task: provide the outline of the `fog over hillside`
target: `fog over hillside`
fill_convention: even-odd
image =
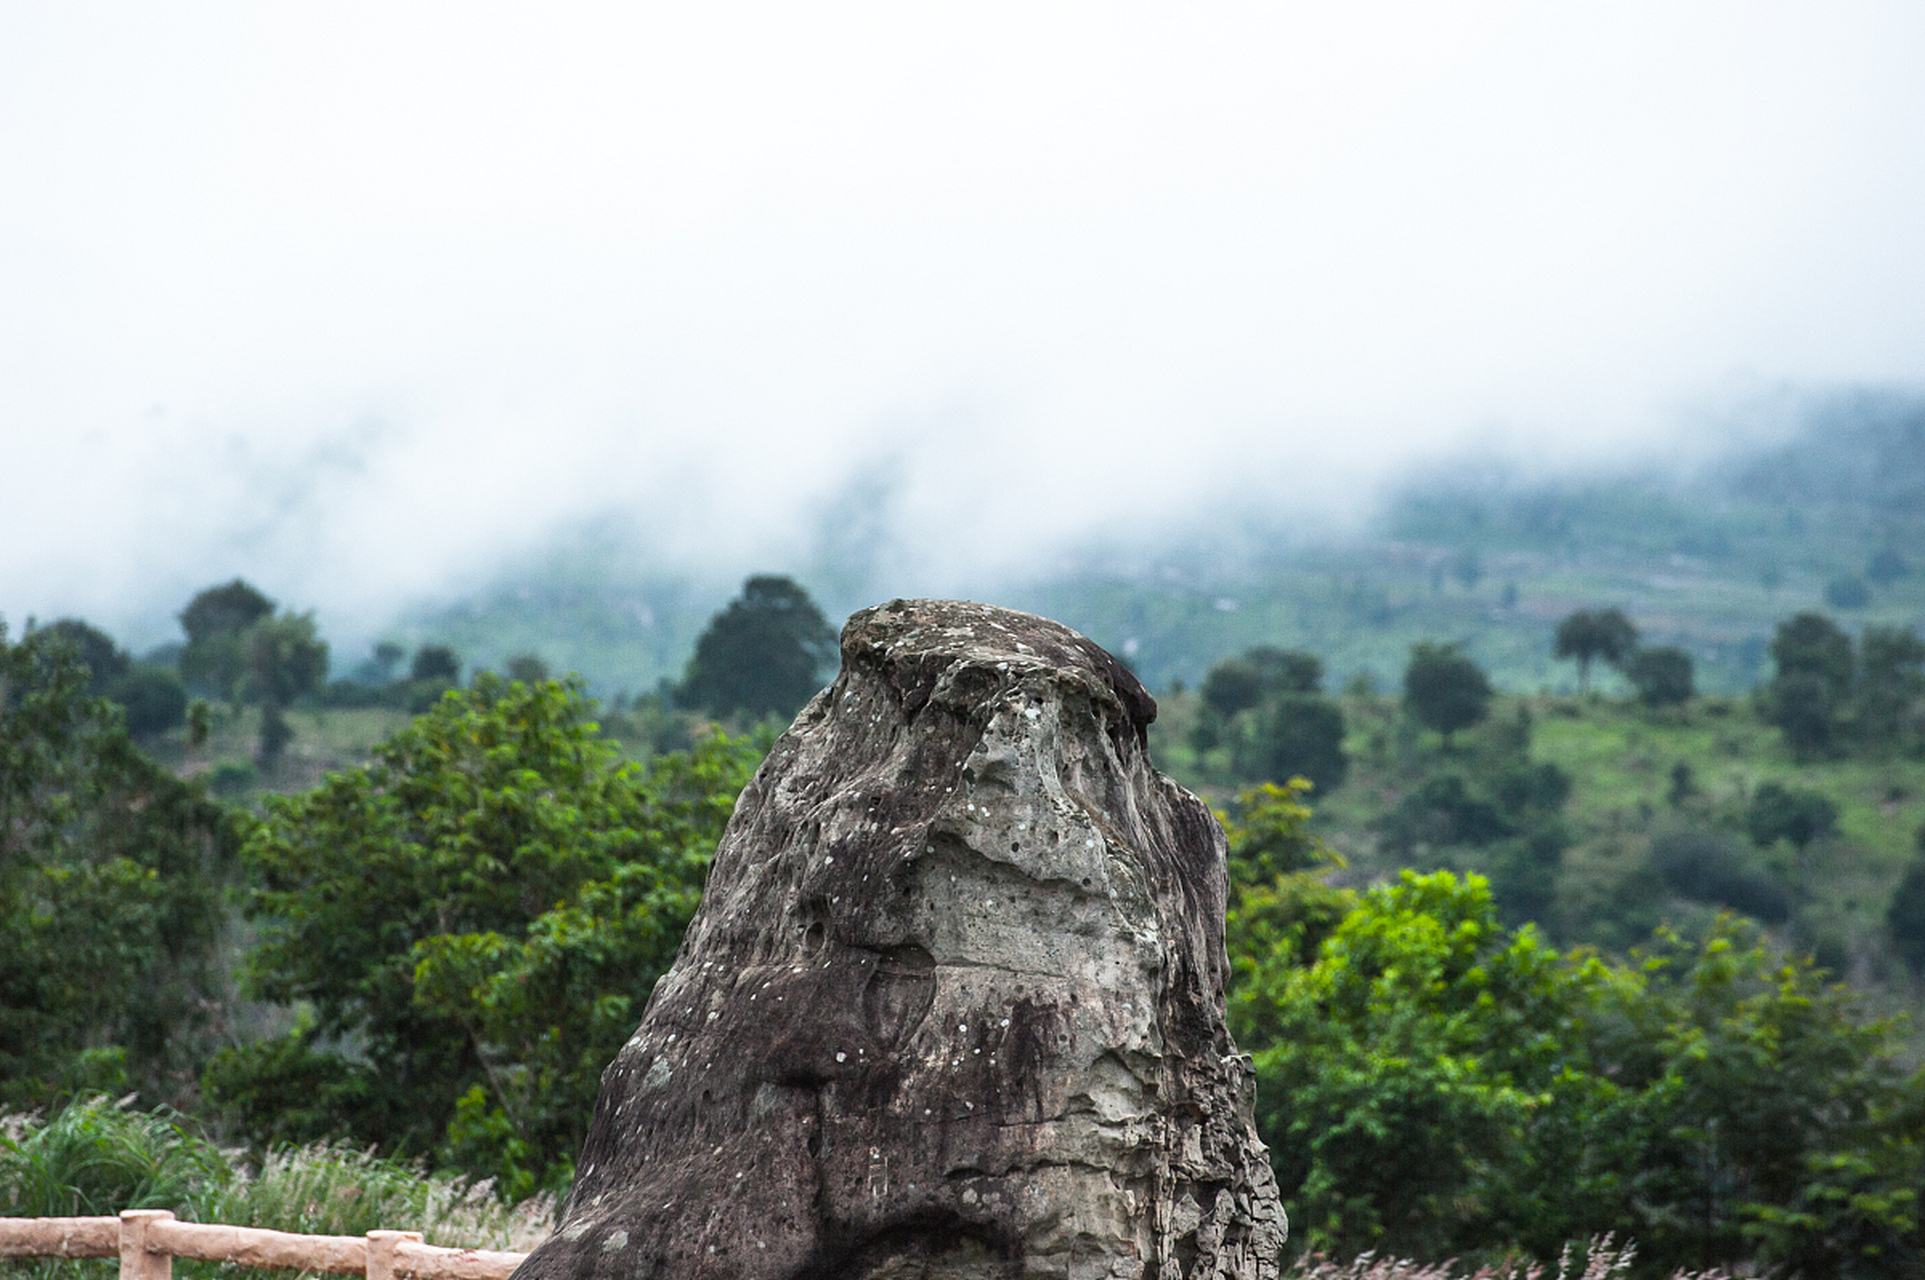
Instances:
[[[114,13],[10,8],[0,21],[0,495],[12,534],[0,547],[0,609],[10,621],[81,613],[141,647],[173,637],[172,614],[196,587],[242,574],[294,609],[316,609],[342,655],[395,628],[430,629],[542,583],[631,581],[630,618],[701,613],[756,568],[796,572],[839,610],[888,593],[1007,591],[1040,607],[1063,572],[1188,556],[1205,569],[1380,533],[1402,485],[1486,456],[1525,476],[1689,473],[1733,439],[1787,440],[1826,388],[1925,384],[1924,18],[1910,5],[1531,5],[1494,2],[1308,9],[985,5],[947,13],[749,3],[666,10],[339,6],[267,10],[213,3]]]

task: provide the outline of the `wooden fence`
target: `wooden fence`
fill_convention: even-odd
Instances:
[[[309,1235],[225,1225],[182,1222],[165,1210],[126,1210],[116,1217],[0,1218],[0,1257],[119,1258],[119,1280],[171,1280],[173,1257],[232,1263],[249,1267],[366,1275],[367,1280],[506,1280],[526,1255],[521,1253],[437,1247],[424,1244],[419,1233],[377,1230],[360,1237]]]

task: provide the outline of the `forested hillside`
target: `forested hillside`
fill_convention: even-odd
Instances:
[[[1842,404],[1783,447],[1679,482],[1629,479],[1560,487],[1472,477],[1411,488],[1389,508],[1381,542],[1254,559],[1187,580],[1177,555],[1136,570],[1086,571],[1024,589],[1115,648],[1159,686],[1154,758],[1218,807],[1231,840],[1232,1023],[1259,1066],[1261,1122],[1302,1249],[1491,1260],[1518,1251],[1542,1258],[1603,1231],[1639,1241],[1643,1271],[1747,1263],[1808,1275],[1925,1275],[1925,1091],[1913,1014],[1925,995],[1925,652],[1919,638],[1918,416],[1880,401]],[[509,1205],[566,1187],[601,1072],[672,956],[735,798],[782,724],[834,672],[834,627],[797,580],[761,574],[687,630],[688,640],[604,699],[560,662],[596,633],[545,640],[532,604],[503,652],[465,650],[432,633],[342,661],[322,626],[237,578],[184,602],[180,644],[137,658],[78,618],[0,636],[0,832],[7,928],[0,952],[0,1098],[17,1113],[0,1180],[17,1211],[131,1195],[191,1211],[230,1184],[214,1165],[165,1185],[72,1173],[85,1144],[186,1152],[225,1144],[267,1180],[304,1144],[372,1149]],[[1813,445],[1819,428],[1839,430],[1844,462]],[[367,1179],[416,1176],[376,1160]]]

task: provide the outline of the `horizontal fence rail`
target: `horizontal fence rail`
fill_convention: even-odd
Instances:
[[[368,1280],[506,1280],[527,1255],[513,1252],[439,1247],[422,1243],[421,1233],[375,1230],[362,1237],[309,1235],[227,1225],[184,1222],[165,1210],[126,1210],[116,1217],[0,1218],[0,1257],[120,1258],[119,1280],[171,1280],[172,1259],[177,1257],[254,1267],[365,1275]]]

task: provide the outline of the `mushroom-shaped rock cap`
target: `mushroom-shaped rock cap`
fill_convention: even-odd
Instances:
[[[742,795],[712,865],[704,898],[671,971],[657,984],[639,1028],[605,1074],[592,1125],[556,1234],[526,1260],[516,1280],[681,1277],[753,1280],[1021,1277],[1275,1277],[1286,1224],[1252,1117],[1251,1071],[1224,1026],[1224,839],[1205,806],[1152,768],[1144,745],[1155,702],[1115,659],[1078,633],[1036,616],[958,601],[894,601],[851,617],[842,634],[842,672],[796,719]]]

